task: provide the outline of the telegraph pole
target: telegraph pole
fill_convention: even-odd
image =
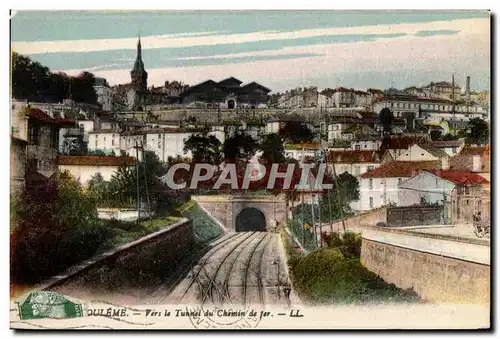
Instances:
[[[136,195],[137,193],[136,200],[137,211],[138,215],[137,220],[137,224],[141,223],[140,222],[140,198],[139,179],[139,148],[137,140],[135,141],[136,157]]]

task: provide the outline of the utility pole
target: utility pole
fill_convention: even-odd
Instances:
[[[140,222],[140,198],[139,179],[139,148],[137,140],[135,141],[136,157],[136,195],[137,193],[136,199],[137,199],[136,203],[138,216],[137,219],[137,224],[141,223]]]

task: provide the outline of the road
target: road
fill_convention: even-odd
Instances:
[[[169,304],[190,304],[223,306],[230,305],[287,305],[288,301],[283,292],[283,284],[289,281],[286,271],[278,234],[266,232],[238,232],[228,234],[211,244],[210,250],[192,266],[188,274],[184,277],[163,302]]]

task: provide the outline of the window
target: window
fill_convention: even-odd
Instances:
[[[360,149],[361,151],[361,146],[359,145],[355,145],[355,150],[359,151]]]
[[[113,137],[112,142],[112,146],[115,146],[115,140]]]
[[[398,184],[399,186],[402,182],[402,178],[398,178]]]
[[[40,129],[38,125],[29,125],[29,143],[35,145],[39,145],[39,139]]]
[[[373,201],[373,197],[370,197],[369,199],[369,203],[370,209],[373,209],[374,202]]]
[[[373,179],[370,178],[369,181],[369,189],[373,189]]]
[[[104,137],[104,145],[106,145],[106,137]]]
[[[364,148],[367,148],[367,145],[365,143]]]
[[[96,136],[95,143],[95,147],[97,150],[98,146],[98,139]]]

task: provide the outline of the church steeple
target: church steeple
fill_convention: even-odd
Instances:
[[[133,69],[131,72],[131,77],[132,83],[135,89],[139,91],[145,91],[147,88],[147,77],[148,75],[144,67],[144,64],[142,60],[142,51],[141,42],[139,36],[137,46],[137,54]]]

